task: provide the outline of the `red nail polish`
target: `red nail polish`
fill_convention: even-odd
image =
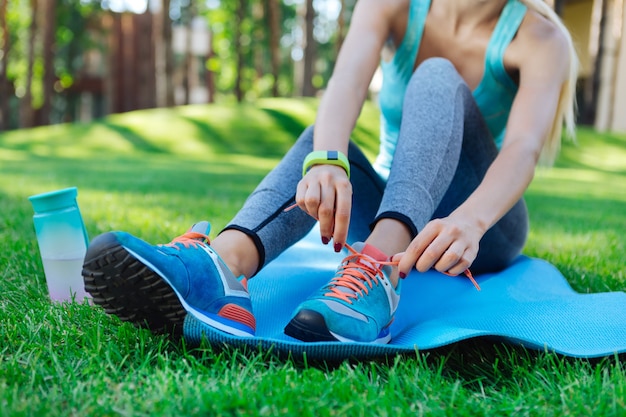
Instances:
[[[329,239],[329,238],[322,236],[321,239],[323,244],[326,245],[328,244],[330,240]]]
[[[403,272],[399,272],[399,276],[401,279],[405,279],[406,278],[406,274]]]
[[[342,245],[337,243],[334,244],[334,249],[337,253],[341,251],[342,247]]]

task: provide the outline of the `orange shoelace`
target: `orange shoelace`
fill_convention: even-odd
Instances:
[[[395,266],[397,262],[375,260],[369,256],[358,252],[349,245],[345,244],[346,248],[353,254],[347,256],[342,264],[338,269],[337,274],[331,281],[329,285],[329,291],[325,295],[341,299],[348,303],[352,303],[351,299],[355,299],[362,293],[368,294],[370,289],[375,285],[379,285],[379,282],[383,275],[381,266],[388,265]],[[351,293],[341,291],[341,288],[346,288],[352,291]]]
[[[194,248],[205,241],[210,245],[210,240],[208,236],[202,233],[189,231],[182,235],[175,238],[169,243],[162,245],[174,248],[180,251],[180,247],[177,246],[177,244],[182,244],[185,248],[194,247]]]
[[[365,291],[367,294],[368,288],[360,281],[365,281],[372,288],[371,282],[377,274],[382,274],[381,268],[363,268],[363,264],[357,261],[357,263],[346,262],[341,268],[345,271],[343,276],[336,277],[331,280],[331,284],[352,289],[354,291]],[[353,258],[358,256],[359,260],[364,257],[373,264],[398,266],[399,261],[377,261],[354,250],[351,246],[346,243],[345,247],[354,254],[348,256],[346,259]],[[341,292],[341,291],[333,287],[332,295],[350,302],[347,298],[356,298],[356,295]],[[470,270],[466,269],[464,273],[478,291],[482,290],[473,276]],[[283,210],[286,212],[298,207],[296,203]],[[366,275],[363,274],[354,268],[363,269],[366,271]],[[442,272],[446,275],[451,276],[456,276],[446,272]],[[330,292],[325,295],[331,295]]]

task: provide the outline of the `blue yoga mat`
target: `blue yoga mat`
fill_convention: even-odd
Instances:
[[[388,345],[373,345],[358,343],[305,343],[285,335],[283,330],[299,303],[329,280],[345,253],[335,254],[331,247],[320,244],[319,230],[315,230],[264,268],[249,284],[257,326],[256,338],[246,338],[229,335],[206,326],[189,315],[185,321],[184,334],[186,341],[192,345],[199,344],[203,338],[216,345],[246,346],[277,351],[299,357],[304,356],[313,359],[338,360],[349,358],[363,359],[436,348],[466,339],[483,336],[497,337],[507,342],[576,357],[597,357],[626,352],[626,292],[584,294],[576,293],[557,269],[546,261],[521,256],[505,271],[476,277],[482,291],[478,291],[465,276],[452,277],[433,271],[422,273],[414,271],[403,281],[402,296],[391,330],[392,340]]]

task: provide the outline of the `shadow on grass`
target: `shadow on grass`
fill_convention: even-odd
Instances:
[[[161,154],[165,154],[169,153],[168,151],[158,147],[144,137],[135,132],[134,130],[128,127],[108,121],[96,121],[93,126],[101,125],[115,132],[122,138],[130,143],[138,151]]]
[[[183,120],[193,125],[197,132],[197,138],[203,142],[210,145],[213,150],[219,153],[229,153],[234,152],[233,145],[236,140],[232,135],[229,139],[212,126],[209,122],[186,116],[178,116]]]
[[[495,337],[477,337],[423,352],[421,360],[432,369],[440,372],[445,378],[463,381],[466,388],[482,394],[485,387],[498,390],[518,387],[520,382],[542,377],[538,374],[567,374],[573,368],[590,369],[597,366],[601,368],[617,364],[626,358],[626,354],[612,355],[594,358],[581,358],[566,356],[552,352],[530,349],[514,342],[505,341]]]
[[[256,186],[267,172],[263,169],[251,167],[243,169],[241,165],[228,162],[213,161],[207,163],[164,157],[142,159],[134,157],[123,157],[95,159],[85,159],[31,156],[26,170],[23,162],[3,162],[2,171],[5,178],[15,178],[24,184],[24,188],[33,189],[35,193],[48,191],[52,189],[76,186],[83,196],[85,191],[94,192],[127,194],[150,197],[164,207],[170,206],[173,201],[194,204],[194,200],[200,198],[208,198],[224,200],[243,200]]]
[[[260,110],[264,112],[274,119],[277,124],[284,130],[288,132],[293,133],[296,137],[300,135],[305,129],[308,126],[294,117],[290,114],[286,112],[280,111],[276,109],[266,108],[260,108]]]
[[[136,132],[134,129],[106,119],[100,119],[87,124],[79,123],[43,127],[12,132],[7,132],[8,136],[14,134],[21,136],[20,140],[14,141],[8,146],[3,142],[3,135],[0,134],[0,145],[11,150],[27,152],[33,155],[37,154],[36,149],[47,148],[46,154],[53,155],[63,148],[76,146],[97,149],[97,151],[111,153],[110,144],[106,142],[107,135],[101,131],[110,131],[111,136],[129,143],[137,151],[154,154],[166,154],[170,151],[157,147],[152,141]],[[97,140],[93,140],[95,135]]]
[[[231,123],[226,129],[216,129],[210,122],[186,116],[181,116],[181,119],[193,125],[198,133],[197,138],[211,147],[216,153],[225,154],[254,155],[272,158],[280,158],[286,153],[291,143],[286,143],[277,137],[272,135],[273,130],[267,127],[263,128],[253,122],[246,124]]]
[[[290,364],[301,372],[313,367],[328,374],[350,372],[367,375],[384,385],[390,382],[398,384],[398,375],[419,375],[422,380],[441,386],[460,383],[462,387],[472,393],[484,396],[485,390],[496,391],[511,389],[518,392],[520,383],[531,383],[538,379],[544,382],[559,381],[558,374],[566,375],[574,370],[592,373],[594,368],[602,369],[618,365],[626,359],[626,354],[622,354],[595,358],[579,358],[564,356],[556,353],[527,348],[514,342],[505,341],[496,337],[476,337],[433,349],[422,351],[416,349],[414,353],[393,354],[365,359],[323,360],[319,359],[314,360],[268,349],[222,345],[216,346],[203,342],[199,348],[182,348],[203,363],[211,363],[217,356],[223,360],[248,363],[260,362],[268,364]],[[423,377],[425,372],[431,376]],[[408,392],[412,390],[406,387]]]

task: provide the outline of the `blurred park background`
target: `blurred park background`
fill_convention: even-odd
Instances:
[[[256,98],[316,96],[323,90],[350,22],[351,13],[357,0],[0,0],[0,130],[5,130],[76,121],[85,122],[111,114],[141,109],[214,102],[254,102]],[[626,44],[623,40],[625,15],[624,0],[554,0],[549,3],[563,18],[574,38],[582,64],[578,90],[579,122],[603,131],[626,131]],[[376,95],[377,79],[372,84],[372,94]]]
[[[217,235],[254,189],[291,146],[296,136],[314,120],[318,99],[325,88],[357,0],[0,0],[0,131],[0,168],[0,416],[93,416],[278,415],[589,416],[626,416],[626,356],[579,360],[480,338],[435,350],[373,361],[320,364],[275,356],[275,350],[240,349],[205,345],[195,349],[185,342],[150,333],[83,303],[51,303],[27,196],[76,185],[81,211],[89,236],[122,229],[149,242],[166,242],[199,220],[209,219]],[[572,32],[582,63],[578,87],[579,119],[578,144],[566,142],[553,169],[539,171],[525,196],[532,224],[524,254],[552,263],[579,294],[626,290],[626,132],[626,116],[626,54],[624,0],[554,0],[552,5]],[[372,158],[378,150],[377,78],[351,138]]]

